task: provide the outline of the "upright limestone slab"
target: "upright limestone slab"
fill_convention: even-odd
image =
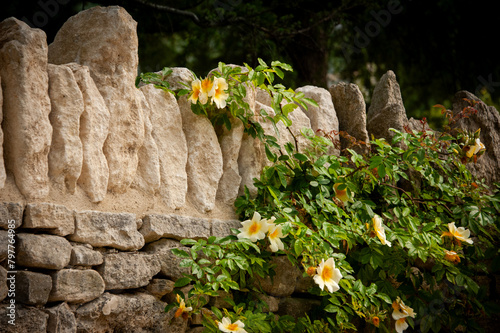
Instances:
[[[393,72],[389,70],[381,78],[374,89],[370,107],[367,114],[367,129],[369,134],[373,134],[374,138],[385,138],[390,142],[394,134],[394,132],[388,130],[392,128],[403,131],[408,122],[401,94],[399,85]]]
[[[48,64],[49,84],[49,94],[51,102],[51,112],[49,118],[53,129],[52,142],[48,158],[49,164],[49,176],[57,183],[65,185],[71,194],[75,192],[76,184],[81,172],[83,159],[82,144],[79,136],[80,122],[80,117],[84,110],[83,97],[72,71],[68,66]]]
[[[13,173],[16,184],[23,195],[29,199],[36,199],[46,197],[49,191],[48,158],[52,135],[52,128],[49,120],[50,102],[48,94],[47,51],[46,35],[42,30],[32,29],[25,23],[14,18],[9,18],[0,23],[0,74],[2,82],[3,98],[3,116],[2,127],[5,133],[4,143],[6,167]]]
[[[338,130],[339,132],[339,123],[334,105],[333,106],[332,97],[328,90],[318,87],[308,85],[297,89],[295,91],[304,93],[306,98],[310,98],[316,101],[319,107],[309,105],[307,110],[301,109],[310,120],[310,125],[314,132],[320,135],[327,133],[331,135],[335,140],[339,140]],[[338,149],[331,147],[328,153],[338,155],[339,153]],[[316,131],[321,130],[321,133]]]
[[[109,133],[104,145],[104,152],[106,156],[109,168],[108,190],[118,193],[124,193],[134,180],[138,163],[138,152],[144,141],[144,127],[143,114],[139,92],[135,86],[138,63],[138,40],[136,31],[137,23],[123,8],[116,6],[96,7],[83,11],[72,17],[61,27],[49,49],[49,58],[51,63],[60,64],[75,62],[89,67],[90,73],[110,112]]]
[[[146,193],[154,195],[160,188],[161,183],[160,170],[160,161],[158,147],[153,136],[153,126],[151,122],[151,109],[147,100],[142,91],[140,92],[142,107],[144,114],[144,121],[145,137],[143,146],[139,149],[138,156],[139,157],[137,173],[134,181],[132,187],[138,188]]]
[[[88,67],[73,63],[65,65],[71,69],[82,94],[83,99],[84,109],[80,119],[80,127],[79,134],[82,145],[82,153],[83,155],[81,172],[77,182],[87,194],[92,202],[99,202],[103,200],[107,191],[109,172],[108,164],[105,156],[103,150],[104,143],[108,135],[109,123],[110,114],[105,102],[90,75]]]
[[[185,135],[182,129],[183,125],[180,109],[174,96],[161,90],[156,88],[152,85],[147,85],[140,88],[146,99],[151,109],[150,118],[152,126],[152,136],[157,146],[159,158],[159,168],[161,179],[161,185],[159,190],[163,201],[171,208],[178,209],[185,205],[186,195],[188,187],[188,176],[186,170],[186,165],[188,161],[188,148]]]
[[[195,206],[201,212],[210,212],[215,206],[215,202],[218,185],[223,171],[223,163],[222,152],[214,129],[210,121],[207,117],[197,115],[192,112],[191,107],[191,103],[187,100],[186,96],[182,96],[178,102],[179,107],[182,118],[182,126],[186,139],[188,154],[186,168],[188,184],[188,190],[187,195]],[[186,68],[173,68],[173,77],[184,78],[186,84],[191,84],[190,79],[192,79],[192,73]]]
[[[339,122],[339,130],[346,132],[358,140],[368,143],[369,139],[368,133],[366,129],[366,105],[361,91],[357,85],[350,83],[341,82],[335,85],[332,85],[329,89]],[[341,138],[341,143],[343,149],[349,146],[349,142]]]

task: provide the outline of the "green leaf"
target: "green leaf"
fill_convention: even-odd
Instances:
[[[177,256],[187,258],[191,258],[190,254],[189,254],[185,251],[178,248],[173,248],[172,247],[171,252]]]
[[[187,277],[183,277],[175,281],[174,287],[183,287],[190,283],[191,282],[191,278]]]

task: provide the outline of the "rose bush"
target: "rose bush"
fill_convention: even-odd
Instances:
[[[368,143],[352,142],[353,146],[367,144],[366,154],[362,155],[348,147],[338,156],[327,154],[328,148],[339,143],[329,139],[335,135],[317,135],[306,128],[301,134],[310,142],[307,149],[300,152],[292,141],[280,147],[275,137],[264,134],[258,119],[267,119],[275,125],[281,120],[288,127],[291,123],[288,115],[298,104],[304,107],[315,102],[274,82],[275,75],[282,79],[284,70],[292,70],[288,65],[275,61],[270,67],[262,61],[257,68],[220,65],[213,75],[202,80],[195,78],[188,88],[174,93],[189,96],[194,113],[207,115],[214,124],[224,124],[230,129],[229,116],[239,119],[245,124],[245,132],[264,141],[267,157],[273,164],[264,168],[259,179],[254,179],[258,194],[252,197],[248,190],[234,204],[242,220],[242,228],[233,230],[234,235],[197,240],[185,239],[180,242],[191,250],[172,249],[173,253],[183,258],[181,265],[191,269],[191,273],[176,281],[176,287],[192,286],[186,298],[170,304],[166,311],[176,308],[179,315],[203,313],[206,332],[340,332],[367,328],[401,332],[411,327],[424,332],[441,332],[461,330],[481,331],[476,321],[494,310],[476,276],[490,274],[498,265],[498,233],[500,210],[499,185],[491,188],[471,175],[465,164],[476,162],[487,149],[479,140],[479,132],[465,133],[458,130],[432,131],[394,131],[392,142],[377,138]],[[269,314],[258,280],[278,274],[270,259],[275,256],[285,256],[315,283],[309,289],[310,297],[319,301],[320,308],[299,318]],[[245,100],[247,89],[262,89],[269,93],[275,115],[270,115],[261,110],[258,118],[253,114]],[[220,289],[233,293],[226,308],[208,307],[209,297],[219,297]],[[144,82],[157,84],[159,88],[169,89],[158,76],[144,74]]]

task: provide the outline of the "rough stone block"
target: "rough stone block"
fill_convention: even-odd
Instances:
[[[235,220],[212,220],[211,223],[211,234],[212,236],[221,237],[225,237],[230,235],[234,235],[231,229],[237,229],[242,227],[241,221]]]
[[[163,238],[171,238],[179,240],[186,238],[198,239],[210,237],[210,225],[208,221],[204,219],[177,215],[170,215],[148,214],[143,219],[143,224],[140,230],[139,230],[147,243]]]
[[[49,193],[48,157],[52,136],[52,127],[49,120],[49,114],[51,110],[48,92],[47,55],[48,47],[45,33],[40,29],[32,29],[26,23],[12,17],[0,22],[0,75],[2,79],[3,105],[2,109],[3,113],[2,128],[4,132],[4,157],[6,169],[12,172],[16,184],[22,194],[28,199],[40,199],[46,197]]]
[[[21,266],[30,267],[52,269],[61,269],[68,265],[70,259],[72,247],[70,243],[63,237],[52,235],[39,234],[39,235],[23,233],[19,233],[17,236],[17,244],[16,249],[17,253],[16,257],[17,265]]]
[[[24,228],[32,228],[49,229],[45,232],[61,236],[65,236],[73,233],[75,229],[75,225],[73,211],[71,211],[64,206],[50,203],[33,203],[27,205],[25,211]]]
[[[159,273],[161,266],[157,256],[152,254],[134,253],[123,253],[108,254],[104,255],[104,263],[97,268],[97,270],[101,275],[106,285],[106,290],[121,289],[129,289],[143,287],[148,285],[153,276]]]
[[[84,211],[82,212],[75,212],[75,232],[67,238],[73,241],[90,244],[95,247],[113,247],[122,250],[138,250],[144,246],[144,239],[141,233],[137,232],[136,214],[124,213],[112,213],[92,211]]]
[[[64,301],[70,303],[85,303],[93,300],[99,297],[105,290],[105,285],[103,280],[99,273],[94,270],[88,269],[83,270],[79,269],[63,269],[52,274],[52,290],[49,296],[49,302],[60,301]]]
[[[151,281],[146,288],[148,292],[157,297],[160,298],[166,294],[167,294],[173,291],[174,289],[175,282],[170,280],[164,279],[152,279]]]
[[[92,246],[87,244],[83,245],[73,244],[71,256],[69,264],[76,266],[95,266],[99,265],[103,263],[103,257],[101,253],[92,249]]]
[[[15,325],[12,325],[7,322],[12,319],[9,317],[10,311],[6,306],[0,306],[0,332],[7,333],[41,332],[47,332],[47,324],[49,315],[42,310],[32,307],[27,307],[17,304],[14,311],[15,315]]]
[[[49,315],[47,327],[47,332],[64,333],[77,333],[77,324],[76,319],[74,314],[69,307],[67,303],[63,303],[46,309],[45,312]]]
[[[16,282],[16,300],[27,305],[43,305],[47,303],[52,286],[52,280],[50,276],[45,274],[28,271],[19,271],[15,274]]]
[[[0,229],[8,229],[9,220],[14,220],[15,229],[22,225],[22,220],[23,216],[24,206],[18,203],[10,202],[0,202]]]

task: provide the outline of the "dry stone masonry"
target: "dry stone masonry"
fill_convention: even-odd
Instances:
[[[255,195],[253,180],[269,162],[261,142],[244,134],[242,123],[232,118],[232,129],[214,128],[209,120],[192,112],[188,101],[148,85],[135,87],[138,63],[137,24],[122,7],[93,7],[72,17],[61,28],[52,44],[47,45],[44,31],[32,28],[16,18],[9,18],[0,23],[0,332],[199,332],[201,321],[196,315],[188,322],[162,310],[175,299],[174,282],[189,271],[172,252],[171,248],[190,249],[179,242],[184,238],[207,239],[211,236],[224,237],[241,226],[234,213],[233,202],[247,188]],[[395,74],[390,70],[381,79],[374,91],[368,111],[361,90],[354,84],[339,83],[327,89],[311,86],[296,89],[319,104],[306,110],[297,107],[290,115],[293,124],[288,130],[280,123],[280,143],[296,140],[300,150],[308,145],[299,132],[305,127],[319,133],[328,133],[346,148],[347,142],[337,134],[343,130],[359,141],[367,142],[370,135],[390,139],[389,127],[400,129],[419,121],[407,118]],[[261,296],[268,305],[268,310],[280,314],[301,314],[317,305],[316,300],[300,298],[312,282],[289,264],[285,257],[273,257],[278,276],[260,281],[266,293]],[[470,130],[481,128],[481,140],[487,147],[486,153],[471,170],[489,182],[499,181],[500,153],[500,119],[495,108],[482,107],[479,114],[457,125]],[[16,290],[16,326],[9,325],[6,306],[10,301],[7,263],[9,228],[15,232]],[[247,102],[258,119],[261,108],[272,116],[271,99],[266,92],[248,86]],[[168,78],[174,90],[193,79],[188,68],[176,67]],[[467,92],[459,92],[454,107],[456,113],[462,108],[463,98],[478,99]],[[274,136],[274,127],[263,122],[265,132]],[[214,306],[225,306],[220,297],[209,301]],[[339,154],[333,147],[330,153]]]

